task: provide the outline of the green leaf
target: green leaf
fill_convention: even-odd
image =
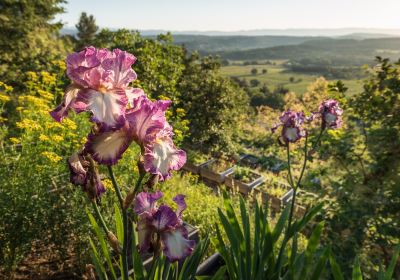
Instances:
[[[87,210],[87,214],[89,218],[89,220],[98,239],[100,244],[100,247],[105,258],[112,275],[114,279],[118,279],[117,278],[113,265],[108,247],[104,237],[95,219],[92,214],[88,211]]]
[[[344,278],[341,270],[339,266],[334,258],[332,254],[331,253],[329,259],[332,273],[334,277],[334,280],[344,280]]]
[[[359,261],[358,257],[356,257],[354,262],[352,274],[352,280],[362,280],[362,274]]]
[[[394,271],[397,261],[398,258],[400,253],[400,244],[396,246],[395,250],[388,268],[385,274],[385,280],[391,280],[393,275]]]
[[[327,262],[329,255],[329,249],[327,248],[325,248],[323,252],[321,257],[320,257],[312,275],[310,279],[311,280],[317,280],[321,278],[321,276],[325,270]]]

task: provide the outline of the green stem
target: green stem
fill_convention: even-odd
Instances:
[[[297,181],[295,186],[293,186],[293,195],[292,199],[291,206],[288,223],[288,235],[292,226],[292,222],[294,210],[297,191],[301,183],[305,170],[308,158],[307,151],[308,140],[308,136],[306,135],[305,139],[304,152],[304,159],[302,168],[298,181]],[[290,161],[290,157],[289,144],[288,146],[288,164],[289,172],[291,179],[291,180],[293,184],[293,179],[290,172],[291,168]]]
[[[92,205],[100,221],[100,223],[102,227],[106,234],[107,235],[109,231],[107,226],[101,213],[98,207],[98,206],[95,201],[92,201]]]
[[[113,186],[117,194],[117,195],[121,208],[123,208],[123,198],[119,187],[115,177],[111,166],[107,166],[111,179]]]
[[[113,186],[117,194],[118,200],[119,200],[123,218],[123,233],[124,237],[123,240],[122,261],[122,268],[123,278],[121,279],[128,280],[129,278],[128,257],[128,221],[127,212],[125,208],[123,206],[123,200],[122,196],[121,191],[116,180],[111,166],[108,166],[108,170],[110,175]]]
[[[324,131],[326,131],[324,130],[326,129],[321,127],[321,129],[316,141],[314,143],[312,146],[311,151],[313,151],[318,145],[320,141]]]

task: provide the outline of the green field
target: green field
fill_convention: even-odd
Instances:
[[[221,71],[224,76],[243,78],[247,80],[248,82],[253,79],[260,80],[260,87],[265,83],[271,90],[280,85],[285,87],[301,96],[306,91],[308,86],[320,76],[316,75],[301,74],[290,72],[282,65],[283,61],[274,61],[277,65],[235,65],[225,66],[221,68]],[[362,90],[362,80],[342,80],[349,89],[348,92],[351,95]],[[259,71],[257,75],[251,75],[251,69],[255,68]],[[262,74],[263,69],[267,70],[267,74]],[[294,77],[294,82],[289,81],[290,77]]]

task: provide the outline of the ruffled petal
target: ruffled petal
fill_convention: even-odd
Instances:
[[[131,68],[132,64],[136,61],[136,57],[128,52],[118,49],[114,49],[111,56],[103,61],[102,66],[107,74],[107,79],[106,77],[105,82],[109,87],[116,88],[120,88],[122,89],[128,86],[131,81],[136,80],[137,76],[133,69]]]
[[[155,138],[156,134],[167,125],[166,117],[165,116],[165,112],[168,107],[170,103],[163,101],[151,102],[147,97],[143,96],[136,101],[134,109],[128,110],[126,114],[126,119],[128,120],[131,129],[136,141],[140,144],[147,142]]]
[[[156,191],[158,192],[152,193],[142,192],[137,195],[134,202],[134,212],[138,215],[140,215],[146,212],[151,213],[157,211],[155,202],[160,199],[163,195],[164,194],[160,191]]]
[[[158,174],[160,177],[160,181],[170,178],[173,170],[178,170],[182,168],[186,161],[186,155],[185,151],[176,148],[171,138],[169,137],[162,137],[164,138],[159,138],[153,142],[148,144],[145,148],[144,161],[145,170],[153,174]]]
[[[169,207],[165,205],[161,205],[158,209],[156,213],[152,216],[151,225],[155,228],[158,233],[174,228],[180,224],[179,220],[175,212]]]
[[[128,103],[131,109],[135,107],[135,101],[139,99],[139,97],[144,96],[145,96],[145,94],[143,90],[139,88],[127,88],[125,91],[126,95],[128,99]]]
[[[51,110],[50,114],[55,121],[60,122],[62,121],[64,117],[68,116],[69,110],[71,108],[75,109],[76,111],[80,111],[80,105],[77,101],[78,94],[82,91],[81,87],[75,84],[72,84],[67,87],[63,98],[63,102],[57,107],[52,111]]]
[[[167,258],[171,262],[183,259],[191,254],[195,245],[195,241],[188,239],[188,232],[184,226],[181,226],[171,231],[164,232],[160,235],[164,246],[163,251]]]
[[[146,219],[139,219],[137,226],[138,234],[138,248],[140,252],[145,252],[149,251],[151,243],[152,236],[154,232],[154,228],[148,226]]]
[[[72,184],[77,185],[83,186],[86,184],[87,176],[87,167],[86,169],[83,167],[82,160],[78,153],[74,153],[68,160],[68,165],[70,172],[70,180]]]
[[[185,195],[179,194],[173,198],[173,201],[177,204],[178,208],[176,212],[179,219],[181,220],[182,214],[182,213],[187,207],[187,205],[185,201]]]
[[[88,90],[79,95],[79,101],[86,104],[86,110],[92,112],[93,116],[92,120],[101,125],[103,130],[108,130],[117,129],[121,127],[125,124],[125,111],[128,100],[124,92],[120,90],[118,91],[107,92],[105,93],[93,90]]]
[[[129,135],[129,131],[124,126],[122,129],[115,131],[108,131],[96,133],[92,133],[88,135],[88,139],[85,145],[85,150],[90,154],[91,154],[94,160],[101,164],[112,165],[118,161],[129,146],[132,140]]]
[[[68,56],[66,60],[67,68],[67,74],[70,79],[77,84],[81,85],[83,87],[87,87],[89,86],[87,78],[87,72],[95,67],[98,67],[101,63],[101,58],[104,54],[104,50],[100,50],[100,51],[93,47],[88,47],[81,51],[73,53]]]

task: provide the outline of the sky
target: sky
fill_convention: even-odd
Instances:
[[[67,0],[66,13],[57,17],[68,26],[73,26],[77,23],[80,13],[84,11],[95,16],[97,24],[101,27],[137,29],[139,30],[158,29],[173,31],[233,31],[259,29],[318,28],[379,28],[400,29],[400,0],[246,0],[133,0]]]

